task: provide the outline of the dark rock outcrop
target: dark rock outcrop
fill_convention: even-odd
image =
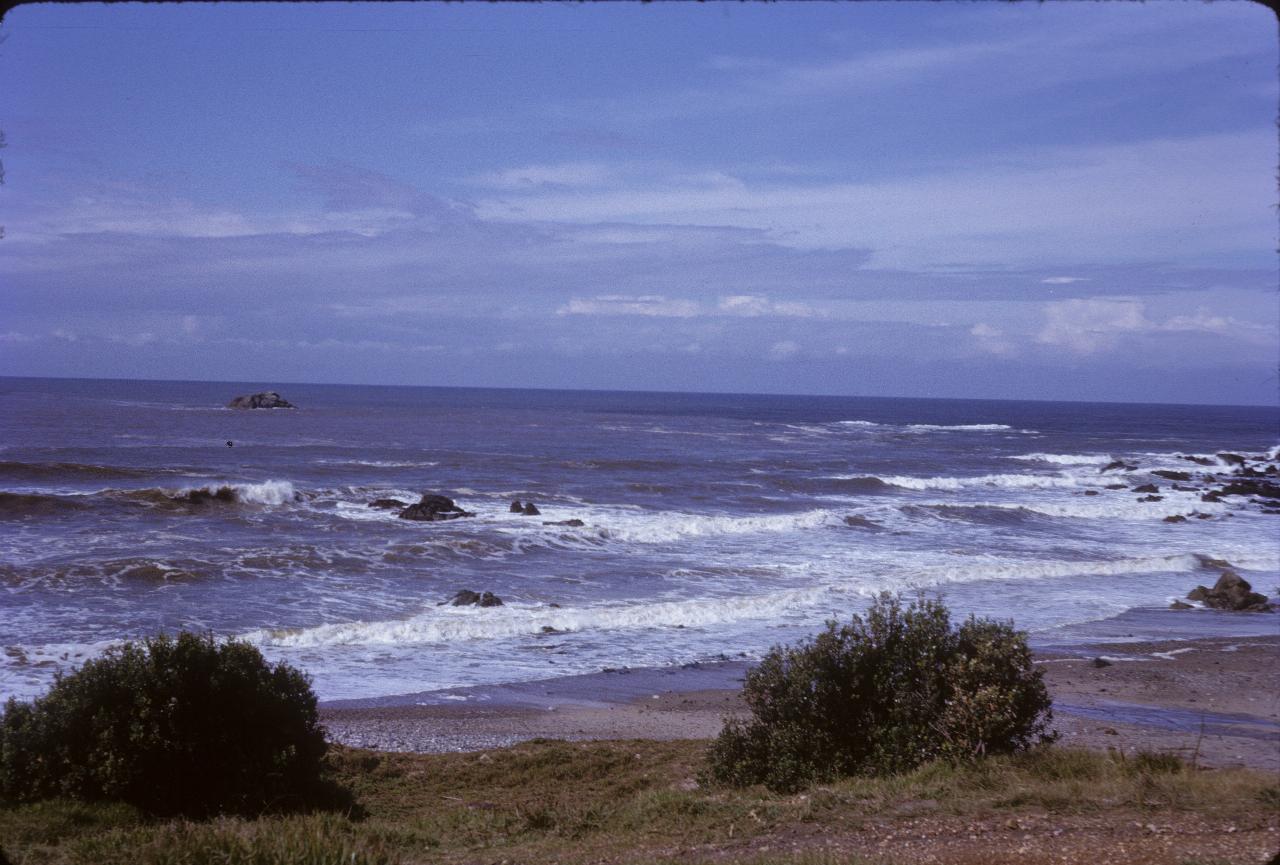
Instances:
[[[1235,611],[1266,611],[1272,608],[1265,596],[1252,591],[1252,585],[1231,570],[1225,570],[1211,589],[1199,585],[1187,595],[1187,600],[1202,601],[1206,606],[1216,609]]]
[[[1088,496],[1095,496],[1100,495],[1099,491],[1090,489],[1083,491],[1083,495]]]
[[[1100,473],[1104,473],[1115,470],[1132,471],[1138,469],[1136,464],[1127,463],[1122,460],[1114,460],[1100,469]]]
[[[1179,600],[1176,600],[1170,604],[1170,609],[1176,610],[1193,609],[1193,605],[1184,602]]]
[[[525,504],[521,513],[526,516],[534,516],[542,514],[532,501],[525,503]]]
[[[883,531],[882,525],[866,517],[859,515],[848,515],[843,518],[843,522],[850,527],[864,529],[875,532]]]
[[[518,514],[523,512],[523,504],[518,500],[513,500],[509,507],[509,512]]]
[[[1163,500],[1163,496],[1157,495],[1146,495],[1146,496],[1139,498],[1138,501],[1144,503],[1158,502]]]
[[[1243,467],[1245,464],[1245,458],[1239,454],[1231,453],[1219,453],[1215,455],[1222,461],[1228,464]]]
[[[408,507],[408,503],[394,498],[381,498],[368,503],[368,507],[382,509],[403,509]]]
[[[1264,498],[1280,499],[1280,484],[1263,480],[1237,480],[1226,484],[1218,494],[1223,495],[1254,495]]]
[[[492,593],[487,591],[479,593],[469,590],[460,590],[447,603],[453,606],[469,606],[490,607],[503,605],[503,601]]]
[[[577,518],[560,521],[544,521],[542,525],[549,526],[582,527],[586,526],[583,520]]]
[[[1214,465],[1215,461],[1211,458],[1189,455],[1183,455],[1182,459],[1204,466]]]
[[[468,512],[459,507],[450,498],[437,494],[424,494],[418,503],[407,507],[399,513],[398,518],[419,521],[439,521],[474,516],[473,512]]]
[[[1173,481],[1191,481],[1191,475],[1185,472],[1166,470],[1154,470],[1150,474]]]
[[[238,409],[262,409],[285,408],[295,408],[296,406],[283,399],[277,392],[264,392],[255,394],[235,397],[226,407]]]
[[[1163,521],[1167,523],[1183,523],[1187,522],[1187,518],[1182,515],[1171,515],[1163,518]]]
[[[1159,492],[1159,487],[1149,483],[1141,485],[1132,488],[1132,491],[1138,493],[1155,493]]]

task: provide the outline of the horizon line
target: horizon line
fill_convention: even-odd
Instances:
[[[929,396],[790,393],[688,390],[611,389],[603,388],[567,388],[526,386],[407,384],[389,384],[362,382],[328,382],[282,381],[273,386],[412,388],[418,389],[517,391],[576,393],[724,396],[753,397],[784,397],[818,399],[908,400],[931,401],[1033,403],[1095,405],[1114,405],[1267,409],[1280,409],[1280,398],[1274,403],[1196,403],[1150,402],[1119,400],[1035,399],[996,397],[951,397]],[[221,379],[193,379],[131,378],[88,376],[26,376],[0,375],[0,380],[81,381],[210,384],[254,384],[249,380]]]

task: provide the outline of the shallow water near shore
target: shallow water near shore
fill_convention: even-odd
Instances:
[[[1280,541],[1265,502],[1242,496],[1203,502],[1201,489],[1237,469],[1217,453],[1244,454],[1260,468],[1275,461],[1280,413],[1271,408],[1104,405],[963,401],[273,385],[297,410],[234,411],[223,407],[233,396],[265,389],[261,384],[0,379],[0,696],[33,697],[64,671],[121,640],[182,627],[244,638],[309,672],[322,701],[362,699],[534,682],[616,668],[680,669],[682,664],[748,663],[772,646],[809,636],[829,618],[845,620],[882,590],[942,594],[955,613],[1011,618],[1041,645],[1276,631],[1276,617],[1191,610],[1170,618],[1147,615],[1230,566],[1268,595],[1280,584]],[[367,504],[378,497],[415,501],[424,493],[443,493],[477,516],[436,523],[413,522]],[[437,606],[460,589],[495,592],[505,604],[490,608]],[[510,512],[515,499],[537,503],[538,517]],[[1133,490],[1149,482],[1161,488],[1156,502]],[[1189,472],[1187,483],[1151,473]],[[1116,458],[1134,468],[1103,470]]]

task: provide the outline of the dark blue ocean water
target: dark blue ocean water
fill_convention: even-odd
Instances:
[[[295,385],[272,385],[299,409],[238,411],[222,407],[234,395],[266,389],[264,384],[11,379],[0,382],[0,695],[33,696],[63,670],[119,640],[183,627],[241,636],[310,672],[323,699],[382,695],[758,653],[811,633],[830,617],[845,619],[881,590],[940,592],[958,614],[996,615],[1039,633],[1167,602],[1217,575],[1206,559],[1226,560],[1263,592],[1275,594],[1280,575],[1280,520],[1243,496],[1213,504],[1149,472],[1160,469],[1222,474],[1218,451],[1276,459],[1280,412],[1266,408]],[[412,500],[427,492],[448,495],[477,516],[440,523],[411,522],[366,504],[383,496]],[[460,589],[496,592],[506,603],[490,608],[436,606]],[[191,491],[223,488],[227,501],[190,502]],[[534,501],[542,516],[510,514],[511,500]],[[1160,485],[1160,502],[1142,502],[1132,486]],[[1130,460],[1137,470],[1102,473],[1113,457]],[[1166,523],[1165,516],[1198,514],[1184,523]],[[581,519],[581,528],[545,524]]]

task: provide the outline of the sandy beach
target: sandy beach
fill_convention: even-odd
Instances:
[[[1225,637],[1081,645],[1069,651],[1038,652],[1054,702],[1055,726],[1063,744],[1129,752],[1148,750],[1176,753],[1205,767],[1245,766],[1280,772],[1280,636]],[[322,718],[334,742],[380,750],[434,752],[483,750],[538,738],[573,740],[616,739],[701,739],[716,736],[725,716],[745,711],[737,685],[747,666],[733,663],[694,670],[618,671],[463,694],[446,703],[341,704],[322,706]]]

